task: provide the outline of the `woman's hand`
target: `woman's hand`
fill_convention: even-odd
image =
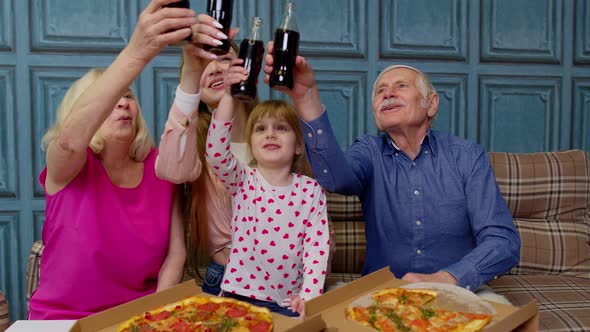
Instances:
[[[133,34],[126,49],[129,56],[146,64],[162,50],[165,46],[182,40],[191,34],[191,26],[197,22],[195,18],[195,12],[189,9],[181,8],[164,7],[165,5],[179,1],[177,0],[152,0],[140,15]]]
[[[223,27],[214,18],[205,14],[198,15],[196,24],[191,27],[192,32],[191,43],[185,47],[197,60],[201,60],[203,69],[210,61],[218,57],[214,54],[203,49],[202,45],[218,46],[222,44],[222,40],[229,39],[227,38],[233,39],[237,34],[239,30],[235,28],[230,30],[229,37],[219,30]]]

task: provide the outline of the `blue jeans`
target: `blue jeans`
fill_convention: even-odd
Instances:
[[[247,302],[254,305],[267,308],[271,311],[285,316],[292,317],[299,317],[299,314],[297,312],[293,312],[289,309],[282,307],[277,304],[273,302],[264,301],[242,296],[240,295],[227,292],[223,292],[223,297],[227,297],[236,299],[240,301]]]
[[[204,283],[202,287],[203,292],[213,295],[218,296],[221,292],[221,288],[220,288],[225,270],[224,266],[211,261],[207,268],[204,280]]]

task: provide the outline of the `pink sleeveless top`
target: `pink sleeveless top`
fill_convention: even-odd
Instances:
[[[168,251],[171,212],[174,184],[156,178],[154,162],[158,153],[154,148],[144,162],[144,173],[141,183],[135,188],[123,188],[113,185],[98,157],[89,148],[87,162],[81,171],[65,188],[53,195],[46,194],[45,222],[43,226],[42,237],[45,247],[41,260],[40,283],[30,302],[29,319],[78,319],[152,293],[156,290],[158,274]],[[44,187],[47,173],[45,168],[38,179]]]

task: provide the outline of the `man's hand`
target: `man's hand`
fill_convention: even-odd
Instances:
[[[401,279],[410,282],[433,282],[450,284],[454,285],[458,285],[458,283],[454,276],[452,276],[449,272],[443,271],[438,271],[438,272],[431,274],[410,273],[406,273]]]
[[[304,319],[305,317],[305,303],[304,299],[298,296],[294,296],[292,295],[282,300],[282,305],[287,305],[289,310],[290,309],[292,312],[296,312],[300,314],[299,319]]]
[[[276,89],[288,95],[293,101],[295,107],[304,121],[309,121],[313,120],[320,116],[323,110],[316,82],[312,68],[307,62],[304,57],[298,55],[295,62],[294,77],[294,84],[292,89],[282,88]],[[264,70],[265,74],[264,82],[268,84],[271,76],[274,60],[273,56],[274,46],[273,41],[267,43],[267,53],[265,56],[265,63]]]

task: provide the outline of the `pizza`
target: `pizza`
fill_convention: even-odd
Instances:
[[[162,331],[195,332],[269,332],[273,330],[273,324],[271,312],[266,308],[255,306],[248,303],[229,298],[203,297],[193,296],[146,312],[128,319],[119,326],[117,332],[158,332]]]
[[[365,326],[379,331],[390,332],[424,331],[433,332],[472,332],[479,331],[485,327],[491,319],[491,315],[461,312],[435,308],[429,308],[426,304],[437,297],[437,292],[430,290],[414,290],[395,288],[389,288],[372,294],[373,304],[366,306],[349,306],[346,310],[346,317]]]
[[[411,290],[400,288],[387,288],[383,290],[373,293],[372,297],[377,304],[384,304],[393,306],[397,306],[398,304],[407,305],[412,305],[421,306],[434,299],[437,295],[436,291],[423,289],[415,290]]]

